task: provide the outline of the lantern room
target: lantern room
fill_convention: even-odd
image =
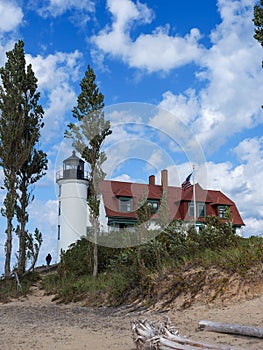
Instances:
[[[84,179],[84,162],[83,160],[76,156],[76,152],[74,151],[73,151],[71,156],[64,160],[63,163],[63,178],[66,179]]]

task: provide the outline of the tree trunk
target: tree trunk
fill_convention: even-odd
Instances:
[[[94,218],[93,222],[94,236],[93,256],[93,276],[96,277],[98,276],[98,246],[97,241],[98,243],[99,225],[98,218]]]
[[[7,237],[5,245],[5,277],[9,277],[11,272],[10,265],[11,265],[11,261],[12,243],[12,232],[13,228],[12,223],[12,219],[8,218],[8,223],[6,233]]]
[[[93,276],[96,277],[98,276],[98,245],[94,243],[93,251],[94,259],[93,272]]]
[[[25,271],[26,267],[26,234],[25,230],[26,226],[26,222],[28,221],[28,215],[26,211],[27,205],[28,205],[27,194],[27,188],[26,188],[24,179],[23,178],[20,188],[21,192],[20,203],[20,207],[18,213],[17,211],[17,216],[19,224],[18,232],[19,240],[19,246],[18,267],[18,273],[22,275]]]
[[[19,242],[19,248],[18,267],[18,271],[19,275],[23,274],[25,272],[26,266],[26,251],[25,232],[25,222],[22,222],[21,225],[18,230]]]
[[[199,323],[199,329],[202,330],[212,331],[216,332],[234,334],[249,336],[261,338],[263,338],[263,328],[256,327],[252,326],[244,326],[237,324],[231,324],[216,322],[214,322],[206,320],[201,320]]]

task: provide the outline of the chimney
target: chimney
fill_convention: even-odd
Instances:
[[[161,171],[161,184],[163,188],[163,189],[167,190],[168,184],[168,171],[165,169]]]
[[[154,175],[150,175],[149,178],[149,185],[155,185],[155,176]]]

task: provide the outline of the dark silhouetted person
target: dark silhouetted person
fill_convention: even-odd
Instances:
[[[47,266],[49,266],[51,262],[52,258],[52,257],[49,252],[48,255],[46,257]]]

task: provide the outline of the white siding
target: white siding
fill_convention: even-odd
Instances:
[[[58,257],[61,250],[67,250],[70,244],[74,243],[83,236],[86,236],[86,228],[89,223],[88,215],[87,198],[87,186],[88,182],[84,180],[72,179],[61,179],[57,181],[58,185],[61,185],[61,194],[59,198],[60,204],[60,214],[58,218],[58,224],[60,227],[60,238],[58,241]]]

